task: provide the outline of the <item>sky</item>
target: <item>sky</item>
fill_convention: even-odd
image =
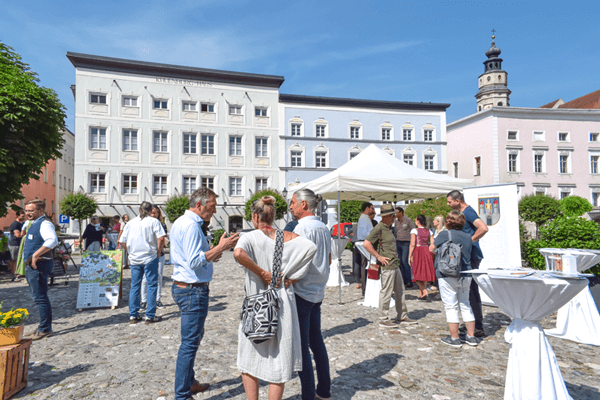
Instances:
[[[496,45],[502,50],[503,68],[507,73],[511,107],[538,107],[560,98],[567,101],[600,89],[599,1],[427,1],[407,0],[385,1],[311,1],[181,0],[177,2],[110,0],[100,2],[63,0],[18,2],[0,0],[0,41],[12,47],[39,76],[41,85],[54,89],[67,110],[67,127],[74,129],[74,103],[70,85],[75,83],[75,69],[66,57],[67,51],[152,62],[285,76],[279,93],[395,101],[449,103],[447,121],[452,122],[475,112],[478,76],[484,72],[485,53],[491,45],[492,28],[496,31]]]

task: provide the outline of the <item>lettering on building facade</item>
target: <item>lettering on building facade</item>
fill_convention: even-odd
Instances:
[[[161,83],[192,86],[203,87],[212,87],[212,83],[211,82],[191,80],[181,79],[163,78],[157,77],[155,78],[157,83]]]

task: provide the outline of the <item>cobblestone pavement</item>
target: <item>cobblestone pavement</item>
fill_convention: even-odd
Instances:
[[[418,301],[416,289],[407,291],[408,314],[419,324],[390,330],[377,326],[377,310],[357,305],[361,300],[360,291],[352,284],[342,289],[343,304],[338,304],[338,288],[328,288],[322,308],[322,327],[330,359],[333,399],[465,399],[469,398],[502,399],[509,346],[504,340],[504,331],[511,320],[497,308],[484,307],[485,329],[489,336],[477,347],[449,348],[438,340],[448,334],[445,316],[439,296],[430,302]],[[54,318],[54,336],[32,343],[28,386],[14,397],[18,399],[90,399],[94,398],[172,400],[176,353],[180,342],[178,309],[170,295],[172,266],[166,265],[163,298],[166,308],[157,311],[165,320],[153,325],[129,325],[127,304],[130,270],[125,270],[123,299],[117,309],[76,310],[77,272],[72,265],[68,271],[72,273],[67,286],[60,284],[50,289]],[[209,392],[196,395],[196,399],[245,399],[240,374],[236,367],[238,316],[244,293],[242,268],[234,262],[232,252],[227,252],[215,268],[205,335],[196,360],[199,381],[212,383]],[[575,399],[600,399],[600,349],[563,340],[550,338],[570,394]],[[5,280],[0,285],[0,299],[5,300],[4,307],[25,307],[33,311],[25,332],[37,326],[38,317],[25,282],[13,283]],[[286,383],[284,399],[299,399],[300,387],[299,378]],[[353,281],[349,274],[350,252],[345,250],[343,260],[346,280]],[[266,399],[267,384],[261,385],[261,398]],[[550,328],[555,320],[548,318],[541,323]]]

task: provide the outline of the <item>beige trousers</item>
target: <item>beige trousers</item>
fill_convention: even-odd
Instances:
[[[381,317],[388,317],[388,313],[390,301],[393,293],[395,301],[395,306],[397,314],[397,319],[401,320],[407,318],[407,308],[405,300],[403,280],[399,267],[393,270],[380,270],[381,288],[379,298],[379,306]]]

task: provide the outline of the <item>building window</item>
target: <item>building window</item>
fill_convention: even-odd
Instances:
[[[325,151],[319,151],[315,152],[315,167],[318,168],[326,168],[327,166],[327,152]]]
[[[255,151],[256,157],[268,157],[268,138],[256,138],[255,142]]]
[[[56,172],[54,171],[52,171],[52,185],[55,186],[56,186]],[[44,173],[45,182],[47,183],[46,170]]]
[[[124,194],[138,194],[137,175],[123,175],[123,179],[122,192]]]
[[[590,155],[590,170],[591,174],[598,174],[599,168],[598,170],[600,156],[596,155],[592,155],[591,157]]]
[[[229,108],[229,114],[232,115],[242,115],[242,106],[238,105],[230,105]]]
[[[138,149],[138,139],[137,130],[134,130],[127,129],[123,130],[123,151],[137,151]]]
[[[266,190],[268,186],[268,178],[256,178],[255,183],[255,188],[256,192],[254,193],[257,193],[263,190]]]
[[[242,178],[240,177],[230,177],[229,180],[229,196],[242,196]]]
[[[326,126],[324,125],[316,125],[315,128],[315,136],[318,137],[325,137],[325,132]]]
[[[351,160],[359,154],[361,153],[358,151],[351,151],[350,154],[349,159],[350,157],[350,161]]]
[[[600,207],[600,192],[593,192],[592,195],[592,205],[595,207]]]
[[[186,154],[196,154],[197,152],[197,134],[193,133],[184,133],[183,138],[183,153]]]
[[[569,166],[569,155],[566,155],[562,154],[560,155],[559,156],[559,173],[563,174],[567,174],[570,173]]]
[[[544,187],[536,186],[535,188],[534,186],[534,191],[535,195],[545,195],[546,193],[546,188]]]
[[[189,102],[185,101],[182,103],[182,107],[183,111],[196,111],[196,102]]]
[[[302,151],[296,150],[292,151],[291,152],[291,167],[302,167]]]
[[[403,157],[403,162],[407,164],[412,166],[414,162],[414,155],[412,154],[404,154]]]
[[[474,176],[480,176],[481,174],[481,157],[479,156],[474,158]]]
[[[105,183],[106,174],[94,173],[90,175],[90,192],[93,193],[104,193],[106,192]]]
[[[545,139],[545,133],[542,131],[534,131],[533,134],[533,140],[536,141],[544,141]]]
[[[507,139],[510,140],[518,140],[518,131],[508,131],[508,135]]]
[[[59,174],[58,185],[59,183],[59,188],[62,188],[62,175]],[[53,172],[53,184],[55,187],[56,183],[56,176],[54,170]]]
[[[424,158],[424,169],[427,170],[433,170],[434,168],[434,161],[435,155],[425,155]]]
[[[403,141],[412,141],[412,129],[404,128],[403,131]]]
[[[183,194],[189,195],[189,194],[193,193],[196,189],[196,177],[188,177],[184,176],[183,179]]]
[[[460,177],[459,176],[459,164],[458,162],[454,162],[453,164],[454,176],[456,178]]]
[[[207,188],[214,191],[214,177],[202,177],[201,180],[201,187],[206,188]]]
[[[600,133],[594,132],[590,132],[589,141],[592,142],[598,142],[600,134]]]
[[[238,136],[230,136],[229,141],[229,155],[232,156],[241,156],[242,154],[242,137]]]
[[[215,154],[214,143],[214,135],[204,134],[201,137],[201,154],[204,155],[213,155]]]
[[[201,103],[201,112],[205,112],[212,113],[214,112],[214,104],[210,103]]]
[[[156,195],[166,195],[167,193],[167,176],[154,176],[153,179],[153,194]]]
[[[122,98],[123,102],[123,106],[137,107],[137,97],[125,96]]]
[[[265,117],[267,116],[268,108],[266,107],[255,107],[255,116],[260,117]]]
[[[291,126],[291,136],[301,136],[301,130],[302,124],[298,123],[292,123]]]
[[[571,195],[571,191],[572,189],[568,187],[560,187],[559,189],[559,193],[560,199],[563,199]]]
[[[510,153],[508,156],[508,172],[512,173],[516,173],[519,172],[518,165],[518,153]]]
[[[154,99],[153,104],[153,108],[156,109],[168,109],[168,100]]]
[[[66,189],[67,189],[67,178],[65,175],[63,178],[63,188]]]
[[[381,131],[382,139],[380,140],[387,141],[391,140],[391,128],[382,128]]]
[[[356,126],[351,126],[350,129],[350,139],[360,139],[360,127]]]
[[[543,173],[544,171],[544,165],[543,160],[544,162],[544,155],[542,154],[534,154],[534,172],[537,173]]]
[[[427,141],[432,142],[433,140],[433,130],[427,129],[425,130],[424,131],[424,141]]]
[[[153,151],[156,152],[166,152],[168,151],[167,142],[167,137],[168,133],[166,132],[154,131],[153,134]]]
[[[106,128],[90,128],[90,149],[106,149]]]
[[[90,94],[90,103],[95,104],[107,104],[107,96],[104,94]]]
[[[558,135],[558,141],[561,142],[569,142],[569,133],[567,132],[559,132]]]

